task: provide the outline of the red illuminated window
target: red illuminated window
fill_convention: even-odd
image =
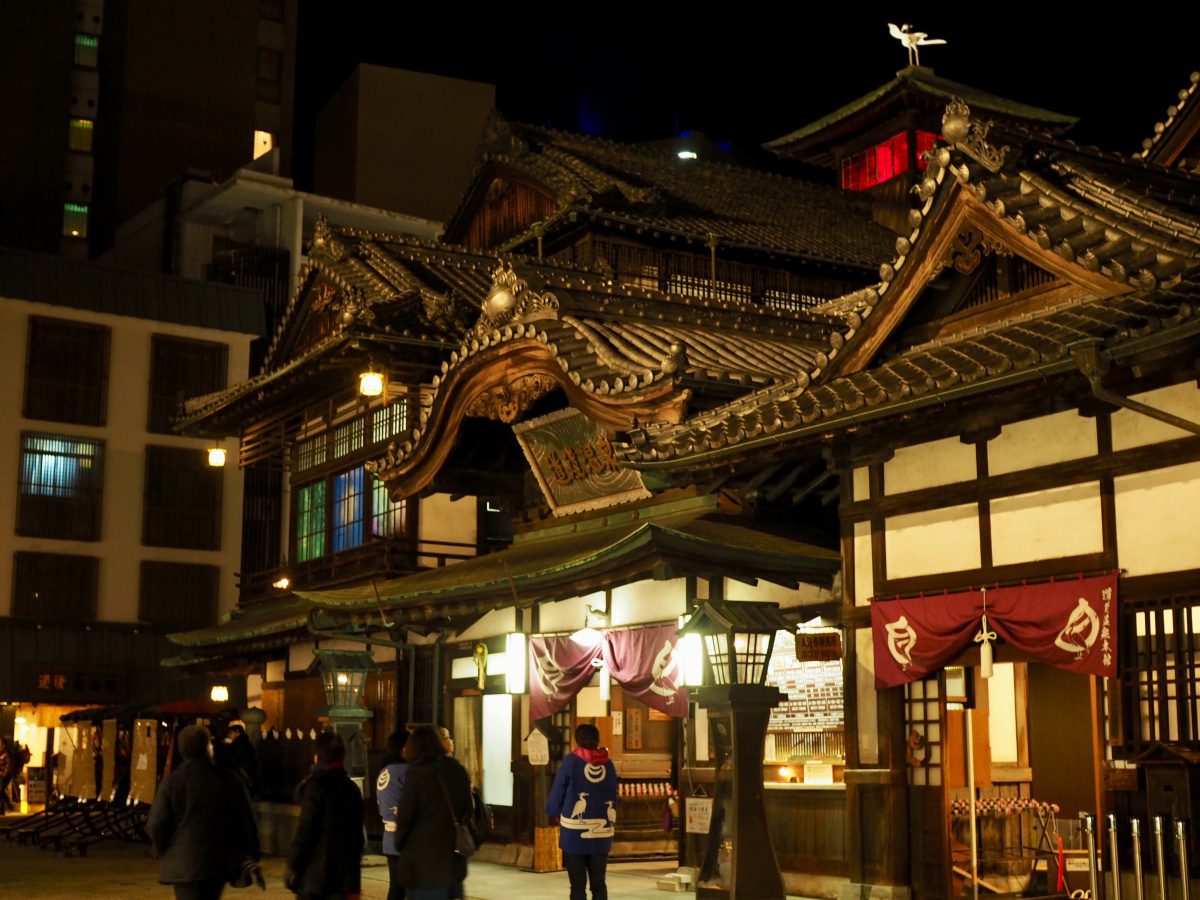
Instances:
[[[902,132],[889,139],[843,159],[841,171],[842,188],[852,190],[866,190],[909,170],[909,140],[907,132]],[[919,171],[927,166],[921,154],[932,148],[938,136],[929,132],[917,131],[916,136],[916,148]]]

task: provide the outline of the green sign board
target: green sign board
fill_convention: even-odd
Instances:
[[[566,409],[516,425],[514,431],[554,515],[560,516],[608,507],[651,496],[637,472],[622,467],[616,457],[610,438],[600,426],[575,409]]]

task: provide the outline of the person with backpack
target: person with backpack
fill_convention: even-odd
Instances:
[[[405,746],[404,754],[408,767],[396,814],[395,846],[398,853],[398,873],[405,888],[406,900],[461,900],[467,871],[467,858],[475,847],[465,845],[462,840],[474,841],[463,833],[469,831],[474,810],[469,777],[465,769],[448,754],[442,737],[433,725],[421,725],[413,730]]]
[[[607,900],[606,868],[613,841],[617,816],[618,778],[607,749],[600,746],[600,732],[594,724],[582,723],[575,730],[576,747],[561,764],[546,802],[545,813],[560,825],[560,846],[570,885],[570,900],[585,900],[589,881],[593,900]]]

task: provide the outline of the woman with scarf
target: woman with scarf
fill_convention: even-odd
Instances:
[[[600,732],[594,724],[583,723],[576,728],[575,735],[577,746],[561,764],[546,803],[546,814],[560,823],[560,844],[570,883],[570,900],[586,900],[586,888],[590,881],[592,900],[607,900],[605,872],[613,841],[617,811],[618,779],[607,749],[600,746]]]

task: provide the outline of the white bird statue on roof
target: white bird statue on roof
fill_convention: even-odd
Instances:
[[[948,43],[943,39],[930,39],[926,33],[922,32],[911,31],[912,26],[908,24],[898,26],[889,22],[888,27],[890,35],[901,42],[908,51],[908,64],[919,66],[919,46],[942,45]]]

